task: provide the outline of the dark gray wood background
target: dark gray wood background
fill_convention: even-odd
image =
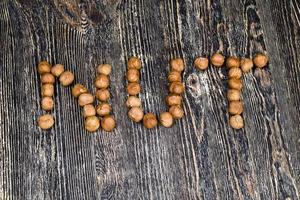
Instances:
[[[275,199],[292,200],[299,199],[300,181],[300,21],[300,2],[296,0],[108,0],[57,0],[51,1],[23,0],[13,1],[1,0],[0,7],[0,176],[0,199],[181,199]],[[64,88],[57,83],[55,87],[55,127],[48,131],[41,131],[37,126],[37,119],[43,112],[40,105],[40,85],[36,67],[40,60],[47,60],[52,64],[61,63],[76,74],[76,81],[87,85],[90,91],[94,91],[93,84],[97,64],[107,62],[113,65],[111,90],[112,96],[111,101],[118,127],[112,134],[99,131],[95,134],[89,134],[84,129],[80,108],[70,92],[70,87]],[[170,129],[161,127],[147,131],[142,125],[131,122],[127,117],[125,85],[126,60],[133,55],[139,56],[143,62],[142,77],[142,96],[144,111],[151,111],[157,114],[167,109],[164,100],[167,93],[167,83],[168,61],[174,57],[183,57],[187,65],[184,75],[186,90],[184,97],[184,109],[187,115]],[[226,69],[211,68],[203,73],[191,66],[194,58],[199,55],[210,55],[218,49],[226,55],[252,56],[257,52],[267,52],[271,57],[269,66],[263,70],[257,70],[243,76],[244,86],[243,92],[245,128],[237,132],[228,126],[227,103],[226,99],[227,81]]]

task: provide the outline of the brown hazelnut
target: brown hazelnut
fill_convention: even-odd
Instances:
[[[171,82],[181,82],[182,80],[181,73],[177,71],[171,71],[168,76],[168,81]]]
[[[268,62],[269,59],[267,55],[259,53],[259,54],[256,55],[253,60],[255,66],[259,68],[262,68],[266,66]]]
[[[54,124],[54,120],[53,116],[49,114],[47,114],[40,116],[38,119],[38,126],[42,129],[50,129]]]
[[[236,57],[230,56],[232,57],[228,57],[226,60],[226,64],[227,68],[234,68],[232,67],[239,68],[240,66],[240,59]]]
[[[140,107],[141,105],[141,99],[135,96],[129,96],[126,102],[127,107]]]
[[[235,129],[240,129],[244,127],[244,121],[241,115],[233,115],[235,116],[231,116],[229,122],[231,127]]]
[[[243,111],[243,105],[241,101],[230,101],[229,103],[229,107],[228,109],[230,114],[234,115],[239,114],[241,114]]]
[[[88,104],[92,104],[94,101],[94,96],[92,94],[88,93],[84,93],[80,95],[78,99],[78,102],[80,106],[83,106]]]
[[[95,116],[89,116],[91,117],[87,117],[85,120],[85,129],[90,132],[94,132],[98,130],[100,126],[100,122],[98,118]]]
[[[54,85],[52,84],[43,84],[41,88],[41,92],[43,97],[47,96],[50,97],[54,95]]]
[[[51,72],[54,76],[59,77],[64,71],[64,66],[61,64],[57,64],[55,65],[51,68]]]
[[[110,96],[109,90],[105,89],[100,89],[96,91],[96,98],[100,101],[109,101],[107,100],[111,97]]]
[[[242,81],[241,79],[230,78],[228,81],[228,86],[231,90],[232,89],[242,90],[243,86]]]
[[[180,94],[184,92],[184,87],[183,83],[179,82],[172,82],[169,86],[169,90],[171,93]]]
[[[173,105],[175,106],[171,106],[169,109],[169,113],[173,116],[174,119],[179,119],[183,117],[184,116],[184,112],[181,106],[177,105]]]
[[[81,94],[86,93],[88,92],[87,88],[83,85],[78,83],[72,88],[72,95],[76,98],[80,96]]]
[[[98,115],[102,117],[103,116],[109,115],[112,110],[112,109],[111,105],[105,102],[101,103],[97,106],[96,111]]]
[[[106,116],[102,118],[101,121],[101,125],[102,129],[108,132],[110,132],[115,128],[116,124],[114,118],[111,116]]]
[[[179,58],[174,58],[176,59],[172,59],[170,62],[171,68],[172,71],[176,71],[181,72],[185,69],[185,67],[183,59]]]
[[[49,73],[51,70],[51,65],[46,61],[41,61],[38,65],[38,70],[39,74]]]
[[[225,59],[223,55],[219,53],[214,53],[216,54],[213,54],[211,58],[211,62],[214,66],[218,67],[222,67],[224,63]]]
[[[54,84],[55,82],[55,77],[50,73],[45,73],[41,75],[41,83],[46,84],[47,83]]]
[[[127,77],[128,82],[139,82],[140,80],[140,74],[139,70],[135,69],[129,69],[127,72],[126,79]]]
[[[74,80],[74,74],[70,71],[64,71],[60,76],[59,78],[61,85],[65,86],[69,86]]]
[[[127,86],[127,93],[130,95],[136,95],[140,93],[141,92],[141,88],[140,84],[136,83],[129,83]]]
[[[251,69],[252,69],[254,65],[252,59],[246,58],[245,58],[241,60],[241,68],[244,73],[251,71]]]
[[[164,112],[160,114],[160,123],[165,127],[171,127],[173,124],[173,116],[168,112]]]
[[[194,66],[198,69],[203,70],[207,69],[209,65],[209,61],[208,58],[204,57],[197,57],[194,62]]]
[[[101,75],[98,75],[95,81],[95,85],[97,88],[106,89],[109,85],[110,84],[109,77],[103,74],[99,74]]]
[[[182,97],[179,95],[173,94],[169,94],[166,98],[166,102],[168,106],[179,105],[182,103]]]
[[[240,90],[233,89],[229,89],[227,92],[227,97],[228,101],[239,101],[241,98],[241,94]]]
[[[111,73],[112,69],[112,66],[109,64],[103,64],[99,65],[97,70],[99,74],[102,74],[107,76]]]
[[[141,69],[141,62],[139,58],[137,57],[131,57],[128,61],[127,65],[128,69],[137,69],[137,70]]]
[[[48,111],[52,110],[54,106],[54,102],[52,98],[50,97],[43,97],[41,104],[41,106],[43,110]]]
[[[240,79],[242,76],[242,72],[240,68],[236,67],[231,67],[233,68],[230,68],[228,72],[228,76],[229,78],[233,78]]]
[[[144,115],[143,119],[143,123],[146,128],[150,129],[155,127],[156,125],[157,127],[158,122],[156,117],[155,115],[151,113],[148,113]]]
[[[87,117],[94,116],[96,115],[96,111],[94,106],[92,104],[88,104],[88,105],[83,106],[82,113],[85,118]]]
[[[132,107],[128,112],[128,114],[129,118],[135,122],[140,122],[143,118],[144,114],[142,109],[139,107]]]

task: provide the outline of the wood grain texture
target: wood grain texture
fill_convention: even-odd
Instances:
[[[0,121],[0,199],[223,199],[299,199],[300,179],[300,4],[297,0],[286,1],[244,0],[151,0],[129,0],[79,1],[63,0],[47,1],[5,0],[0,2]],[[96,75],[96,66],[101,63],[111,63],[113,67],[110,90],[113,113],[117,121],[117,129],[111,134],[100,130],[95,134],[89,134],[84,129],[80,108],[70,92],[70,87],[55,86],[55,127],[48,131],[41,131],[36,124],[37,117],[42,114],[39,76],[36,67],[41,60],[48,60],[51,64],[60,63],[76,74],[76,81],[86,85],[90,92],[95,92],[93,81]],[[161,127],[148,131],[140,124],[133,123],[127,117],[125,82],[126,60],[133,55],[141,57],[143,67],[141,71],[143,109],[158,114],[167,109],[164,99],[167,94],[167,76],[170,58],[183,57],[187,68],[183,75],[186,88],[184,99],[185,117],[169,129]],[[243,92],[245,128],[237,131],[229,128],[226,97],[227,85],[227,70],[211,67],[202,73],[193,67],[194,57],[202,55],[208,56],[219,50],[226,56],[232,55],[252,57],[258,52],[267,52],[271,58],[267,69],[257,69],[243,76],[244,88]]]

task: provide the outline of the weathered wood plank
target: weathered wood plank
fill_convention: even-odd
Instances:
[[[198,144],[202,150],[207,151],[207,154],[201,155],[199,161],[202,166],[206,166],[209,161],[210,168],[204,170],[199,172],[204,183],[208,183],[216,190],[215,194],[211,191],[203,189],[205,193],[205,199],[233,199],[238,198],[240,191],[237,184],[235,175],[232,170],[232,165],[231,146],[229,145],[230,129],[226,117],[227,113],[225,97],[226,91],[226,69],[218,69],[211,66],[206,72],[199,72],[193,68],[193,61],[195,56],[210,55],[219,50],[225,53],[228,46],[228,40],[226,37],[223,14],[221,7],[220,1],[208,1],[196,3],[200,8],[184,12],[182,13],[189,13],[190,18],[195,17],[197,18],[185,21],[185,28],[183,29],[184,49],[188,58],[191,72],[187,79],[189,90],[187,91],[191,94],[192,102],[197,102],[192,107],[193,109],[202,108],[202,120],[205,127],[203,141]],[[187,35],[194,30],[199,30],[194,35]],[[211,176],[206,177],[206,173],[211,174]],[[193,37],[195,42],[188,39]],[[184,6],[190,6],[187,2]],[[202,147],[205,143],[207,146]],[[200,27],[196,29],[193,27]]]
[[[299,58],[299,2],[295,2],[251,0],[163,1],[130,0],[120,1],[83,1],[57,0],[52,2],[15,0],[0,2],[0,41],[2,47],[0,57],[0,199],[276,199],[299,199],[300,180],[299,135],[300,72]],[[93,82],[98,64],[106,62],[113,64],[111,91],[111,102],[118,125],[113,133],[98,132],[92,136],[84,130],[80,108],[70,94],[70,89],[56,84],[54,114],[56,121],[55,128],[49,131],[41,131],[36,125],[37,118],[42,112],[40,108],[40,88],[36,65],[42,59],[55,63],[61,63],[76,73],[76,81],[87,85],[90,92],[94,91]],[[142,75],[142,100],[145,111],[157,114],[167,109],[164,99],[167,94],[167,83],[168,61],[175,56],[183,57],[187,67],[184,77],[187,90],[184,99],[185,118],[169,129],[161,128],[147,130],[140,124],[135,124],[128,120],[124,103],[126,99],[124,74],[126,70],[126,60],[133,55],[140,56],[143,64]],[[271,57],[269,67],[265,70],[255,70],[243,78],[245,88],[243,92],[245,126],[244,130],[234,131],[228,126],[226,94],[227,70],[210,67],[204,73],[193,68],[193,59],[199,55],[209,55],[218,50],[226,55],[253,56],[256,52],[267,51]]]
[[[271,171],[268,171],[273,164],[265,161],[271,159],[272,149],[269,149],[269,142],[267,134],[275,134],[275,130],[270,130],[267,124],[274,123],[275,114],[274,109],[277,105],[272,100],[275,95],[270,84],[270,74],[267,70],[263,70],[255,69],[253,73],[245,74],[243,80],[244,85],[243,96],[245,111],[243,115],[245,120],[245,132],[241,134],[237,134],[233,141],[238,148],[237,150],[239,154],[236,157],[237,164],[234,168],[237,174],[241,174],[238,178],[239,183],[246,192],[247,198],[264,199],[276,199],[277,197],[274,186],[274,182]],[[264,43],[263,32],[260,25],[260,18],[256,10],[256,5],[254,1],[232,2],[223,1],[223,6],[226,14],[225,18],[229,39],[229,48],[230,54],[241,56],[254,56],[256,52],[262,52],[267,51]],[[260,143],[260,148],[257,148],[257,143]],[[241,9],[227,9],[229,8],[243,8]],[[269,187],[267,191],[263,188]],[[268,120],[261,120],[267,117]],[[264,82],[269,84],[263,84]]]
[[[299,138],[300,129],[299,120],[300,119],[299,112],[300,71],[299,48],[299,2],[295,1],[285,2],[276,1],[265,4],[257,3],[262,9],[266,9],[266,5],[272,11],[262,16],[264,28],[267,36],[266,41],[267,44],[273,47],[270,51],[274,56],[274,62],[277,66],[271,69],[274,80],[274,86],[279,93],[277,100],[280,106],[279,109],[280,112],[278,117],[281,123],[280,125],[283,131],[281,138],[281,142],[283,146],[274,156],[273,161],[275,165],[274,171],[275,175],[279,180],[288,184],[287,186],[278,185],[278,190],[282,191],[282,196],[288,196],[292,193],[296,193],[299,197],[300,176],[299,163]],[[272,17],[271,24],[266,24]]]

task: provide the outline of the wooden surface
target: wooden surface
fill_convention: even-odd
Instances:
[[[292,200],[299,199],[300,183],[300,2],[296,0],[124,0],[73,0],[57,0],[51,1],[21,0],[15,1],[1,0],[0,6],[0,199],[184,199],[275,199]],[[40,85],[36,67],[39,61],[46,59],[53,64],[60,63],[76,73],[76,82],[84,83],[93,92],[93,80],[96,74],[96,65],[105,62],[113,64],[111,91],[111,100],[118,127],[113,133],[98,132],[90,135],[85,131],[79,106],[71,96],[70,89],[55,85],[55,127],[49,131],[41,131],[36,124],[37,119],[42,113],[40,102]],[[142,74],[142,96],[144,111],[151,111],[157,114],[166,110],[164,99],[167,93],[166,78],[169,60],[174,57],[182,57],[188,65],[183,77],[187,90],[184,96],[184,109],[187,115],[171,129],[161,128],[146,130],[142,125],[131,122],[126,115],[127,110],[124,104],[126,99],[124,74],[126,69],[126,60],[133,55],[141,57],[143,65]],[[226,93],[227,70],[211,67],[205,72],[198,71],[191,65],[195,56],[211,54],[219,49],[226,55],[252,56],[257,52],[267,52],[271,58],[269,66],[264,70],[257,69],[243,77],[244,87],[243,91],[245,128],[238,131],[231,129],[228,124]]]

